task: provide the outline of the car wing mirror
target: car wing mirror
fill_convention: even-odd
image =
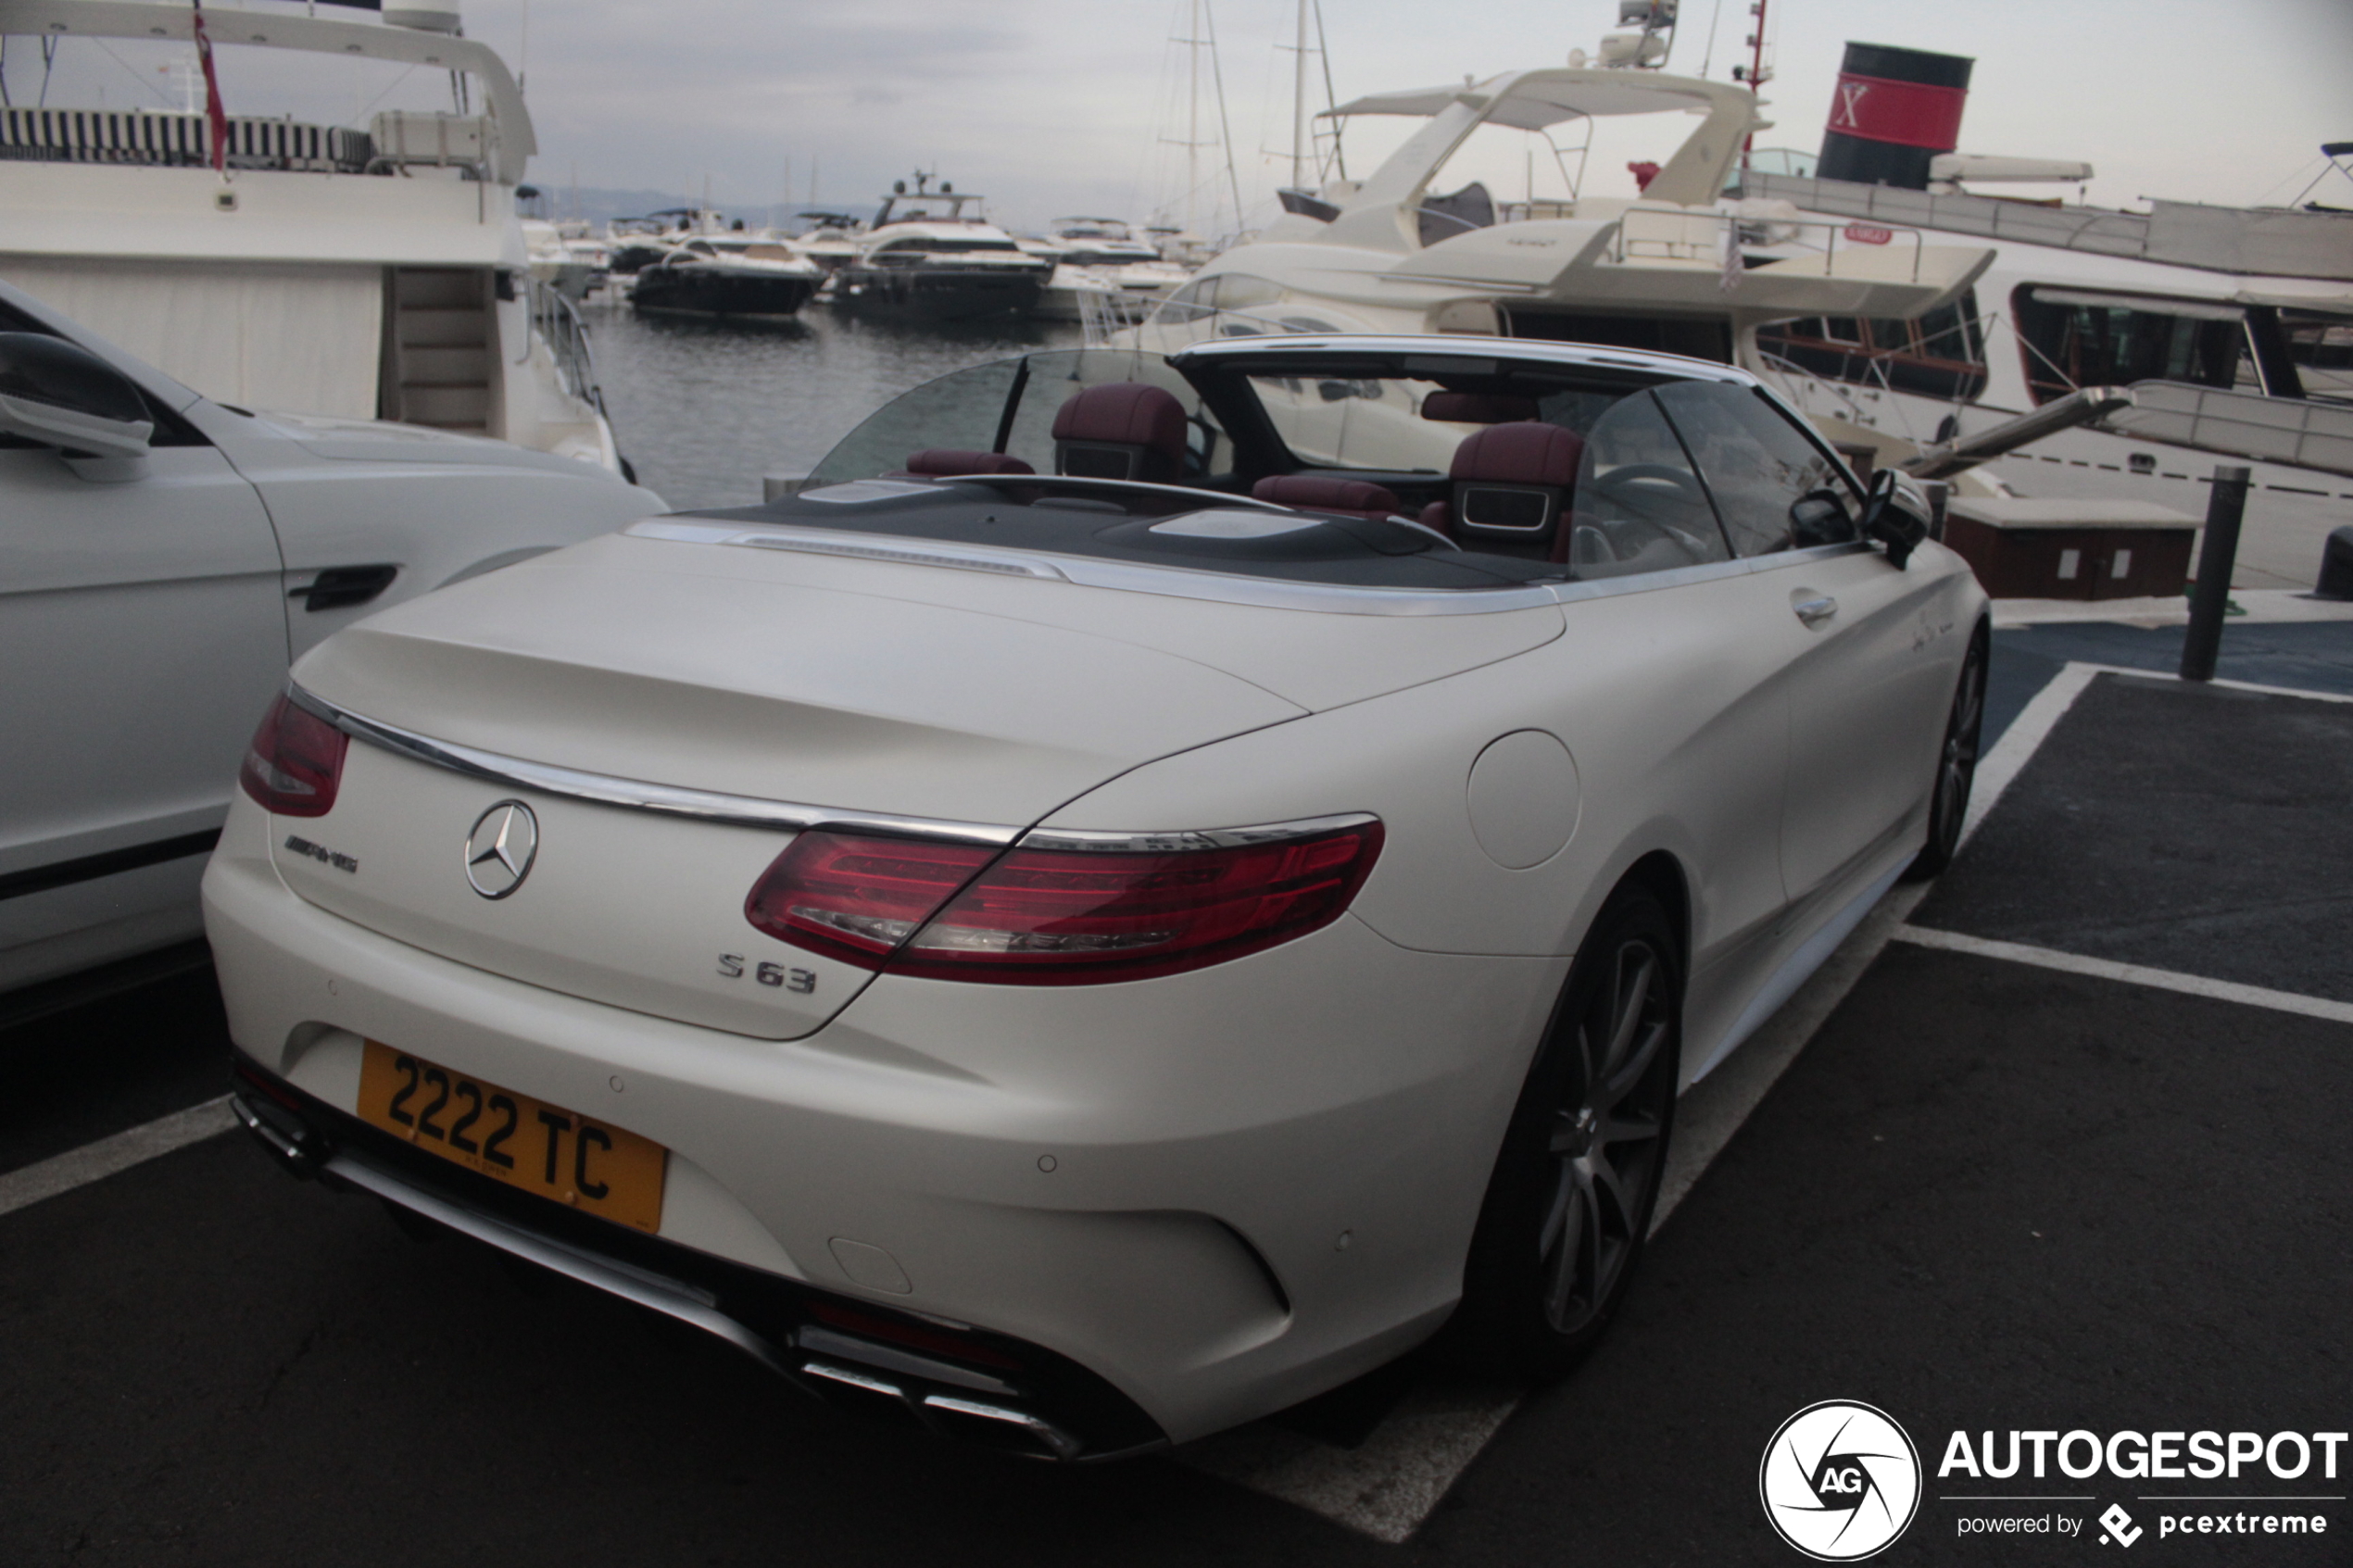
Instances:
[[[146,456],[155,428],[143,397],[133,383],[106,360],[64,339],[34,332],[0,332],[0,431],[57,448],[86,478],[104,480],[133,477],[124,467]]]
[[[1917,546],[1928,536],[1928,524],[1906,505],[1899,495],[1897,470],[1884,468],[1874,472],[1865,500],[1860,527],[1865,537],[1883,544],[1890,565],[1902,569]]]

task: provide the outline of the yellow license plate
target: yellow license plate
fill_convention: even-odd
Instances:
[[[359,1109],[361,1119],[417,1147],[524,1191],[650,1233],[660,1226],[667,1153],[663,1146],[617,1127],[448,1070],[371,1039],[365,1042]]]

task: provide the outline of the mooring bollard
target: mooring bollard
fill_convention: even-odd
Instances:
[[[2214,471],[2196,585],[2180,670],[2183,680],[2203,682],[2213,679],[2251,470],[2241,465],[2218,465]]]

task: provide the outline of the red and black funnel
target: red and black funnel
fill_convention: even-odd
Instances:
[[[1846,47],[1821,147],[1818,171],[1818,178],[1925,190],[1933,157],[1956,149],[1974,59],[1905,48],[1849,42]]]

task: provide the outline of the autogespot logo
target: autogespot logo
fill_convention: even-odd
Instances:
[[[1768,1521],[1788,1544],[1808,1557],[1826,1562],[1849,1562],[1869,1557],[1895,1541],[1911,1523],[1921,1498],[1921,1463],[1910,1438],[1892,1417],[1867,1403],[1833,1400],[1811,1405],[1789,1418],[1768,1442],[1759,1474],[1760,1495]]]

